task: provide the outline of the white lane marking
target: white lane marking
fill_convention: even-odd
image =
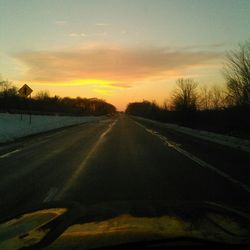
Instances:
[[[206,168],[210,170],[223,177],[229,181],[240,186],[243,189],[249,193],[250,193],[250,187],[247,185],[235,179],[229,175],[220,170],[208,163],[195,156],[190,153],[179,147],[179,145],[171,141],[166,137],[159,134],[159,133],[147,128],[141,124],[135,121],[135,123],[139,126],[143,128],[148,132],[153,135],[157,137],[162,140],[164,144],[174,149],[188,158],[192,160],[202,167]]]
[[[206,204],[211,205],[214,207],[223,208],[224,211],[228,210],[229,211],[235,213],[244,217],[250,219],[250,217],[248,213],[244,212],[234,208],[225,206],[225,205],[214,202],[209,201],[205,201]]]
[[[53,200],[56,195],[58,191],[58,188],[52,187],[47,194],[43,201],[44,202],[48,202]]]
[[[71,187],[78,177],[80,173],[84,168],[89,160],[96,151],[102,142],[105,136],[110,132],[117,122],[117,118],[113,123],[109,124],[109,126],[99,137],[97,141],[91,149],[75,171],[70,178],[64,187],[56,197],[55,200],[60,200],[64,195]]]
[[[16,153],[21,151],[21,149],[16,149],[16,150],[6,153],[0,156],[0,159],[6,158]]]

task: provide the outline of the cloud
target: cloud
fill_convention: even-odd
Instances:
[[[187,46],[183,49],[188,50],[199,50],[204,49],[202,50],[207,49],[219,49],[224,47],[225,45],[225,43],[215,43],[213,44],[203,44]]]
[[[81,32],[83,33],[77,33],[73,32],[68,34],[70,35],[68,36],[73,37],[88,37],[101,36],[105,36],[108,34],[105,32],[100,32],[96,33],[88,34]]]
[[[62,20],[59,20],[55,21],[55,24],[59,26],[63,26],[67,25],[67,21]]]
[[[110,26],[110,24],[108,23],[103,22],[99,22],[94,25],[99,26]]]
[[[121,34],[127,34],[127,30],[123,30],[122,29]]]
[[[71,37],[85,37],[88,36],[84,33],[75,33],[73,32],[68,35]]]
[[[94,84],[98,85],[98,79],[102,82],[113,87],[121,87],[128,88],[139,82],[155,79],[167,79],[168,77],[182,75],[188,70],[197,67],[201,68],[210,65],[214,65],[218,60],[221,55],[217,52],[205,51],[178,50],[174,51],[163,48],[126,48],[115,46],[106,46],[94,45],[79,49],[75,49],[59,51],[28,51],[16,54],[13,56],[28,68],[24,75],[25,80],[48,83],[52,83],[79,82],[85,84],[91,83],[91,79],[95,79]]]

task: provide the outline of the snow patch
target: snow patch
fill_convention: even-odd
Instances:
[[[206,131],[202,130],[193,129],[186,127],[180,126],[176,124],[164,123],[144,118],[136,116],[134,117],[137,119],[142,120],[159,125],[160,126],[185,134],[198,138],[209,141],[226,146],[233,148],[239,149],[250,153],[250,141],[248,140],[235,137],[216,133]]]
[[[0,143],[9,142],[21,137],[47,131],[58,128],[89,122],[96,121],[104,119],[104,116],[99,117],[89,116],[82,117],[68,116],[60,116],[36,115],[32,115],[31,120],[31,125],[29,119],[29,115],[22,115],[22,121],[20,114],[16,114],[0,113]]]

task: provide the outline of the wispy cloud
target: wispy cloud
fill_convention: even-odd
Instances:
[[[84,32],[80,33],[73,32],[68,34],[70,35],[68,36],[73,37],[90,37],[101,36],[105,36],[108,34],[105,32],[99,32],[90,34],[82,33]]]
[[[138,82],[151,79],[166,79],[171,76],[183,75],[188,70],[197,67],[206,67],[215,64],[217,59],[222,55],[218,52],[181,50],[171,51],[164,48],[125,48],[112,46],[102,46],[96,45],[76,50],[76,49],[60,51],[29,51],[18,53],[13,56],[25,65],[28,69],[24,76],[25,80],[40,82],[61,83],[82,81],[83,84],[88,83],[88,79],[99,79],[104,81],[111,86],[116,87],[129,87]]]
[[[73,32],[68,35],[71,37],[85,37],[88,36],[84,33],[75,33]]]
[[[216,43],[212,44],[199,44],[195,45],[187,46],[183,49],[188,50],[196,50],[200,49],[198,50],[213,49],[211,50],[215,49],[219,49],[224,47],[226,45],[223,43]]]
[[[59,20],[55,21],[55,24],[59,26],[64,26],[68,24],[68,22],[64,20]]]
[[[127,30],[123,30],[122,29],[121,34],[125,34],[123,35],[127,34]]]
[[[102,22],[98,22],[94,24],[96,25],[94,26],[110,26],[110,24],[108,23]]]

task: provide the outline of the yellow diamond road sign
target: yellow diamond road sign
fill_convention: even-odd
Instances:
[[[33,91],[27,84],[24,84],[18,91],[18,92],[21,96],[26,97],[30,95]]]

